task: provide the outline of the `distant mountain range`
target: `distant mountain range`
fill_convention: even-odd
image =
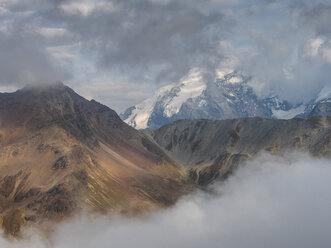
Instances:
[[[253,157],[263,151],[279,154],[292,149],[307,151],[314,155],[330,157],[331,151],[331,117],[314,117],[306,119],[274,120],[259,118],[246,118],[214,121],[210,120],[190,120],[176,121],[157,130],[148,130],[138,131],[123,122],[113,110],[93,100],[88,101],[63,84],[24,88],[13,93],[0,93],[0,224],[6,234],[19,235],[21,226],[35,226],[47,231],[49,221],[59,221],[85,210],[104,213],[111,211],[132,215],[153,209],[172,205],[182,196],[197,188],[205,187],[216,179],[224,179],[233,172],[240,162]],[[285,103],[279,103],[276,98],[265,99],[261,104],[246,83],[235,83],[247,80],[235,74],[230,74],[215,84],[215,92],[219,86],[223,93],[219,98],[226,101],[225,109],[232,115],[239,113],[243,115],[266,111],[271,108],[286,112],[290,107]],[[204,103],[202,96],[208,92],[200,83],[199,75],[193,73],[189,79],[194,81],[196,75],[196,84],[183,81],[181,86],[169,88],[167,96],[173,94],[173,101],[163,108],[164,115],[174,116],[183,113],[192,118],[195,109],[182,110],[191,103],[193,107],[199,99],[207,111],[212,102]],[[311,111],[324,112],[327,101],[323,94]],[[215,105],[215,115],[220,117],[222,113],[217,109],[219,105]],[[212,101],[216,102],[217,96],[213,95]],[[184,97],[178,100],[178,95]]]
[[[316,115],[320,115],[324,116],[331,113],[331,88],[325,88],[313,99],[306,104],[293,105],[273,95],[264,98],[260,98],[254,93],[253,88],[248,85],[251,78],[237,71],[233,71],[229,70],[220,72],[216,82],[206,82],[201,71],[195,68],[184,78],[177,84],[172,84],[164,87],[157,91],[154,96],[147,99],[138,105],[130,107],[124,112],[120,116],[126,123],[138,129],[156,129],[175,120],[184,119],[207,119],[216,120],[249,117],[261,117],[273,119],[290,119],[294,117],[310,117]]]
[[[295,150],[308,151],[315,156],[331,157],[331,116],[322,117],[316,116],[307,119],[298,118],[289,120],[275,120],[256,117],[224,120],[179,120],[166,125],[156,130],[144,130],[143,132],[152,137],[155,142],[162,147],[167,154],[175,161],[188,169],[188,176],[199,185],[207,185],[217,178],[225,178],[231,174],[241,162],[252,158],[263,151],[276,155],[280,155],[287,151]]]

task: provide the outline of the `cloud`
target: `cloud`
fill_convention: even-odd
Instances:
[[[87,15],[77,15],[71,18],[67,25],[68,29],[73,33],[80,35],[81,39],[85,41],[84,45],[85,49],[95,51],[97,55],[97,65],[101,68],[108,70],[115,70],[133,75],[138,74],[147,74],[153,77],[155,81],[164,80],[173,80],[177,79],[194,67],[198,66],[202,67],[212,63],[215,58],[220,59],[221,55],[216,52],[222,34],[227,32],[225,16],[219,11],[210,11],[204,12],[198,9],[195,2],[179,1],[153,1],[145,0],[137,2],[131,1],[112,1],[112,7],[107,11],[103,8],[96,7]]]
[[[214,184],[215,193],[211,194],[198,193],[183,199],[173,208],[136,218],[108,217],[103,216],[95,218],[86,215],[59,226],[51,239],[46,241],[36,235],[32,236],[30,243],[25,241],[11,243],[0,238],[0,245],[7,248],[36,247],[72,248],[77,247],[144,247],[148,248],[161,247],[220,247],[229,248],[252,247],[258,248],[273,247],[309,248],[313,247],[324,248],[330,247],[331,241],[329,233],[331,220],[329,212],[331,206],[330,183],[331,169],[329,160],[312,158],[306,154],[291,153],[281,157],[275,157],[265,154],[244,164],[226,182]]]
[[[85,0],[81,1],[75,0],[14,0],[0,2],[0,20],[1,50],[6,56],[1,57],[4,72],[0,78],[1,83],[21,85],[21,81],[53,81],[70,79],[72,85],[80,85],[87,81],[97,86],[99,80],[90,80],[92,75],[84,71],[93,71],[95,75],[102,74],[108,76],[110,82],[124,82],[149,84],[157,88],[171,82],[176,82],[193,68],[201,68],[210,74],[206,80],[213,80],[218,67],[233,67],[253,77],[252,84],[260,96],[275,94],[294,103],[309,101],[324,86],[329,85],[330,57],[330,2],[326,0],[316,2],[289,0],[274,1],[270,0],[208,0],[204,1],[192,0],[123,0]],[[323,43],[314,56],[306,56],[310,40],[322,39]],[[6,57],[13,62],[7,63]],[[68,78],[68,71],[73,76]],[[148,96],[150,92],[141,95]],[[19,51],[13,53],[7,51]]]
[[[93,1],[89,0],[81,1],[70,0],[60,1],[50,1],[26,0],[21,3],[16,1],[6,7],[15,13],[19,13],[29,10],[33,13],[26,20],[31,23],[61,26],[79,37],[83,49],[93,50],[98,55],[98,65],[111,70],[115,67],[119,69],[144,70],[150,73],[152,71],[157,77],[163,70],[187,70],[194,66],[189,65],[193,63],[203,65],[203,60],[208,60],[207,57],[216,57],[218,43],[221,35],[223,35],[228,31],[227,22],[219,9],[211,9],[198,1],[178,1],[170,0],[166,1],[144,0],[138,2],[133,0],[123,1],[114,0],[110,1]],[[35,6],[37,11],[32,11]]]
[[[331,35],[330,19],[331,15],[331,3],[328,1],[320,1],[313,4],[302,3],[298,5],[293,9],[294,13],[297,17],[298,25],[303,25],[301,26],[307,27],[313,30],[316,35],[321,36],[319,35],[330,37]]]
[[[89,84],[85,83],[80,85],[76,85],[75,89],[77,93],[88,99],[94,99],[115,109],[120,111],[124,111],[128,105],[131,106],[138,104],[141,100],[146,98],[151,95],[147,93],[153,94],[151,87],[151,85],[142,83],[135,83],[112,81],[103,76],[98,82],[94,82]]]
[[[240,25],[235,36],[240,35],[247,39],[241,49],[235,46],[234,55],[238,61],[236,67],[252,77],[251,84],[259,96],[275,95],[294,104],[306,102],[314,98],[323,87],[330,85],[329,72],[331,68],[331,64],[329,58],[329,41],[327,37],[320,37],[322,28],[326,26],[324,20],[331,17],[327,10],[320,14],[320,19],[309,19],[310,14],[302,14],[305,13],[310,13],[312,9],[320,10],[322,5],[327,9],[328,4],[298,4],[294,1],[282,1],[276,2],[270,1],[270,3],[259,4],[253,5],[242,12],[241,18],[246,20],[246,24]],[[233,41],[242,43],[242,40],[237,38]],[[327,30],[323,28],[323,34],[327,34]]]
[[[15,25],[4,31],[0,31],[0,84],[5,85],[11,85],[22,86],[29,84],[51,83],[68,78],[70,74],[64,70],[60,66],[55,64],[50,55],[45,50],[40,36],[32,30],[25,26],[19,27]]]
[[[308,101],[315,97],[322,88],[330,84],[329,73],[331,66],[328,54],[329,51],[325,42],[321,48],[315,46],[318,44],[312,44],[311,40],[303,38],[300,43],[293,42],[290,35],[276,35],[272,37],[265,35],[264,33],[257,32],[251,34],[256,43],[256,47],[240,55],[239,68],[252,77],[251,84],[259,96],[276,95],[294,104]]]
[[[232,22],[226,19],[224,14],[217,8],[213,9],[198,1],[152,0],[132,1],[104,0],[92,1],[63,0],[51,1],[29,0],[15,1],[4,1],[1,5],[2,9],[1,13],[9,12],[13,18],[7,17],[3,29],[13,26],[24,25],[19,31],[7,30],[15,41],[17,36],[21,39],[21,43],[8,46],[10,50],[25,49],[19,52],[23,58],[11,56],[22,65],[26,63],[25,54],[36,54],[33,63],[21,73],[21,69],[10,65],[11,72],[19,71],[19,78],[7,76],[2,81],[13,83],[20,81],[35,81],[39,77],[41,81],[46,81],[45,75],[49,75],[47,79],[51,78],[55,81],[64,78],[61,71],[53,65],[65,65],[73,75],[73,81],[84,80],[74,70],[85,65],[87,60],[92,67],[88,70],[99,71],[101,75],[106,72],[113,80],[117,80],[124,75],[128,76],[126,81],[137,82],[164,82],[175,81],[194,67],[216,67],[222,55],[218,50],[219,43],[230,30],[228,24]],[[29,42],[24,29],[34,30],[35,35],[34,41]],[[70,64],[62,60],[70,60]],[[39,66],[42,70],[36,71]]]

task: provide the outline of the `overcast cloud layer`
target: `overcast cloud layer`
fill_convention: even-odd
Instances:
[[[217,193],[212,195],[200,193],[183,199],[173,208],[136,219],[114,218],[103,216],[95,218],[84,216],[60,226],[50,240],[44,241],[34,233],[29,241],[15,242],[10,242],[0,238],[0,247],[7,248],[20,248],[24,247],[45,248],[73,248],[114,247],[119,248],[136,247],[153,248],[157,247],[164,248],[220,247],[231,248],[253,247],[258,248],[312,248],[329,248],[331,244],[330,230],[331,226],[331,196],[330,191],[331,165],[330,160],[312,158],[304,154],[288,154],[283,157],[274,157],[265,154],[241,167],[226,183],[213,185]]]
[[[330,85],[331,49],[331,29],[329,24],[331,17],[331,0],[308,1],[302,0],[208,0],[204,1],[192,0],[107,0],[0,0],[0,80],[1,90],[21,87],[26,84],[52,83],[59,80],[67,82],[86,97],[96,98],[119,111],[144,99],[165,83],[175,82],[193,68],[202,68],[208,72],[211,80],[217,69],[226,67],[241,70],[253,77],[252,85],[260,96],[274,93],[287,100],[294,102],[306,101],[326,85]]]

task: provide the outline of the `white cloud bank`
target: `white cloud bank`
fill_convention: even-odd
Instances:
[[[90,247],[107,248],[111,247],[122,248],[134,247],[153,248],[184,247],[263,248],[312,248],[331,248],[331,211],[331,165],[330,160],[312,158],[304,154],[289,154],[283,157],[273,157],[269,155],[264,155],[244,165],[231,177],[225,183],[213,185],[218,193],[210,195],[200,193],[182,200],[173,208],[136,219],[110,218],[103,217],[93,218],[84,216],[60,226],[54,235],[51,241],[44,242],[37,236],[33,236],[30,241],[10,243],[4,239],[0,239],[0,248],[18,248],[27,247],[42,248],[46,247],[63,248],[81,248]]]

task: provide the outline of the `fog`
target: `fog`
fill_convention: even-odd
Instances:
[[[161,248],[176,247],[219,247],[228,248],[251,247],[257,248],[290,247],[306,248],[317,247],[331,247],[331,238],[330,234],[331,222],[330,210],[331,206],[331,165],[330,160],[315,158],[299,153],[292,153],[279,157],[263,154],[255,159],[244,164],[226,181],[217,183],[212,186],[214,193],[203,193],[199,192],[191,196],[184,197],[174,207],[137,218],[131,218],[103,216],[95,217],[84,215],[59,226],[50,240],[44,240],[30,230],[25,231],[30,235],[29,241],[9,241],[0,238],[0,247],[18,248],[27,247],[43,248],[48,247],[60,248],[89,247],[114,247],[118,248],[127,247]]]

